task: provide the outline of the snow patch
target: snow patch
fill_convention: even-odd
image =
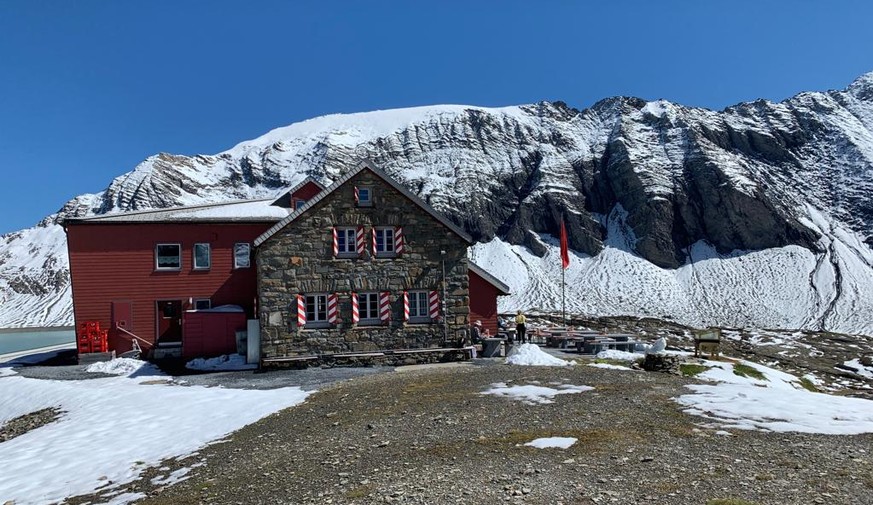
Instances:
[[[764,380],[736,375],[731,363],[704,361],[705,365],[711,368],[699,374],[697,378],[717,382],[713,385],[687,385],[694,393],[680,396],[674,400],[686,407],[685,412],[711,419],[721,428],[844,435],[873,432],[873,401],[862,399],[836,396],[808,391],[802,388],[797,378],[789,374],[750,362],[741,362],[764,374]]]
[[[525,444],[523,445],[542,449],[549,448],[554,448],[567,449],[576,443],[578,439],[573,437],[548,437],[546,438],[539,438]]]
[[[506,359],[506,364],[530,366],[570,366],[576,362],[563,360],[553,356],[543,351],[536,344],[521,344],[523,345],[513,347]]]
[[[491,388],[481,393],[484,395],[494,395],[520,401],[527,404],[547,404],[554,403],[554,399],[557,395],[581,393],[595,389],[589,386],[565,385],[560,385],[556,388],[534,385],[529,385],[509,386],[504,383],[496,383],[491,385]]]
[[[117,358],[110,361],[93,363],[86,367],[85,371],[92,373],[100,373],[116,375],[130,375],[136,372],[140,375],[155,376],[165,376],[165,374],[152,364],[141,360],[126,358]]]
[[[244,357],[235,353],[234,355],[224,355],[212,358],[197,358],[186,363],[185,367],[192,370],[209,371],[225,371],[248,370],[257,368],[257,364],[247,364]]]
[[[54,406],[64,412],[57,421],[0,444],[0,460],[4,463],[0,476],[0,498],[22,505],[60,502],[70,496],[91,493],[98,489],[109,491],[105,486],[108,480],[118,487],[138,478],[144,469],[165,459],[189,455],[211,441],[219,439],[269,414],[303,402],[310,393],[294,388],[267,390],[245,390],[175,385],[171,383],[156,384],[152,381],[131,380],[130,376],[110,377],[76,381],[57,381],[33,379],[11,374],[0,379],[0,424],[18,416]],[[109,503],[123,504],[142,496],[137,495],[120,495]]]

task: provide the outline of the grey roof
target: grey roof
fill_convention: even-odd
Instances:
[[[468,261],[468,266],[469,270],[473,271],[500,291],[502,295],[510,295],[510,287],[482,268],[471,261]]]
[[[306,212],[311,208],[361,172],[366,169],[372,172],[425,211],[464,240],[469,244],[473,242],[471,237],[459,227],[441,215],[429,205],[369,161],[365,160],[355,169],[348,172],[328,188],[309,200],[301,207],[287,216],[255,239],[254,246],[259,246],[280,230]]]
[[[280,220],[288,214],[289,210],[271,205],[275,198],[254,200],[243,200],[219,203],[146,210],[129,212],[120,212],[80,218],[67,218],[63,224],[118,223],[152,223],[187,222],[275,222]]]

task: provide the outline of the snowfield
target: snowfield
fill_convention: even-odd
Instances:
[[[686,407],[684,412],[710,419],[713,425],[725,429],[761,430],[779,432],[797,432],[836,435],[850,435],[873,432],[873,401],[864,399],[838,396],[808,391],[802,387],[797,377],[768,367],[744,361],[739,362],[763,374],[763,379],[738,375],[734,372],[734,364],[726,362],[704,361],[704,365],[710,368],[696,377],[716,383],[712,385],[687,385],[694,392],[675,398],[678,403]]]
[[[190,455],[205,445],[279,410],[302,403],[310,393],[294,388],[267,390],[243,390],[177,385],[150,365],[134,360],[117,361],[92,365],[93,371],[120,373],[118,377],[64,381],[30,379],[19,376],[7,367],[0,367],[0,425],[13,418],[42,409],[56,407],[62,411],[60,419],[0,444],[0,501],[13,501],[16,505],[39,504],[62,501],[66,497],[94,492],[109,493],[119,485],[136,479],[144,469],[165,459]],[[142,496],[127,494],[113,497],[111,504],[127,503]],[[165,477],[171,482],[184,478],[182,474]]]

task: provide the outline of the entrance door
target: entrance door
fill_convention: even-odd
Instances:
[[[157,342],[159,345],[163,344],[180,345],[182,338],[182,300],[165,300],[156,302],[157,308]]]

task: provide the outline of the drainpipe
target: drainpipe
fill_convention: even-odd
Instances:
[[[442,269],[442,295],[441,304],[442,306],[443,320],[444,342],[448,340],[449,333],[448,330],[447,298],[446,274],[445,265],[445,259],[446,251],[440,249]]]

